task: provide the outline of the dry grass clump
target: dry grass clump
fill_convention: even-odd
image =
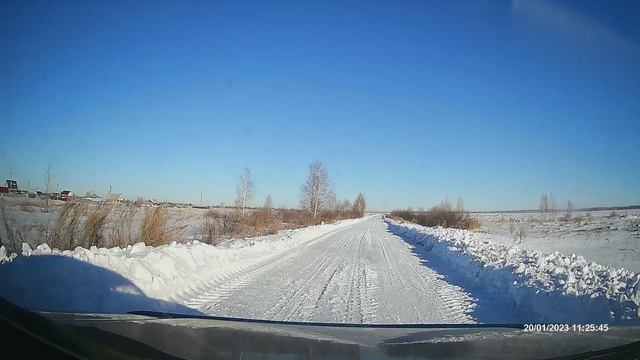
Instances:
[[[308,226],[313,224],[313,219],[311,215],[308,211],[293,209],[283,209],[278,211],[282,213],[282,222],[287,225],[291,227],[301,227]],[[321,221],[322,213],[318,217],[318,221]]]
[[[16,231],[14,227],[10,226],[9,221],[7,216],[4,202],[1,203],[0,209],[2,216],[3,223],[5,231],[5,236],[0,239],[0,244],[5,246],[9,253],[21,253],[21,234]]]
[[[217,220],[208,216],[204,216],[204,219],[202,227],[202,233],[204,233],[205,241],[210,244],[215,244],[221,240],[220,228]]]
[[[169,243],[172,230],[168,226],[168,210],[163,206],[159,206],[154,208],[150,208],[146,210],[140,233],[140,240],[146,244],[152,246],[157,246]]]
[[[251,214],[243,219],[238,211],[224,211],[220,212],[212,209],[205,213],[204,217],[203,230],[208,242],[212,244],[216,243],[223,238],[225,238],[242,235],[244,227],[250,222]]]
[[[53,247],[61,249],[70,249],[78,244],[83,233],[82,218],[86,212],[87,208],[86,204],[76,201],[68,201],[61,207],[60,212],[51,229],[51,234],[49,244]]]
[[[112,209],[109,206],[101,204],[91,211],[84,222],[80,241],[77,245],[85,248],[89,248],[92,246],[107,246],[102,235],[103,229],[107,221],[108,216]]]
[[[279,213],[278,215],[274,217],[270,227],[269,230],[269,234],[277,234],[283,227],[283,221],[282,217]]]
[[[425,226],[439,226],[452,228],[467,229],[472,230],[480,228],[481,224],[477,219],[470,216],[469,212],[459,205],[457,209],[453,208],[447,199],[438,205],[433,207],[428,211],[422,211],[416,212],[409,210],[396,210],[391,213],[390,217],[416,223]]]
[[[136,240],[133,233],[133,225],[134,219],[140,208],[135,204],[127,204],[125,205],[116,207],[113,210],[115,218],[111,225],[110,234],[111,246],[116,246],[125,247],[128,245],[133,244]]]
[[[481,226],[481,225],[480,221],[475,218],[472,218],[470,217],[467,222],[466,227],[466,229],[471,230],[476,230],[480,228]]]
[[[201,232],[208,243],[213,244],[217,243],[223,239],[255,236],[259,236],[278,233],[282,228],[294,228],[313,224],[311,217],[308,212],[300,210],[277,210],[264,208],[255,210],[247,214],[243,218],[239,211],[218,211],[213,209],[209,210],[204,214],[201,226]],[[323,221],[318,218],[318,222]]]

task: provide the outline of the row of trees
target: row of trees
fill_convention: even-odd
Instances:
[[[356,217],[362,217],[366,209],[366,201],[363,194],[359,192],[352,206],[348,199],[339,202],[330,184],[328,177],[328,173],[324,165],[318,161],[313,161],[309,166],[307,179],[301,188],[300,201],[300,207],[308,211],[316,219],[320,211],[341,212],[352,211]]]
[[[309,166],[307,178],[301,188],[300,195],[300,208],[305,210],[316,220],[321,212],[340,213],[349,213],[354,217],[363,217],[366,209],[366,200],[362,193],[358,194],[353,204],[346,198],[340,203],[330,183],[326,167],[320,161],[313,161]],[[239,181],[236,187],[236,206],[241,214],[242,218],[246,217],[246,212],[249,202],[253,200],[255,186],[249,169],[245,168],[243,173],[239,176]],[[265,200],[263,208],[270,213],[273,208],[273,201],[270,194]]]

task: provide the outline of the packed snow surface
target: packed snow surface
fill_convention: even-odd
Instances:
[[[546,253],[493,243],[484,235],[462,230],[425,227],[382,219],[378,216],[282,232],[276,235],[230,242],[217,247],[195,241],[150,248],[141,243],[125,248],[78,248],[73,251],[52,250],[44,244],[32,249],[25,243],[22,255],[8,258],[4,249],[0,249],[0,276],[3,280],[0,296],[25,307],[39,310],[85,312],[121,312],[145,310],[294,321],[365,323],[499,323],[540,321],[632,323],[638,319],[638,276],[629,271],[588,262],[580,256]]]

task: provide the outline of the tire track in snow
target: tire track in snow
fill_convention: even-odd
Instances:
[[[338,229],[297,245],[287,254],[275,254],[234,271],[222,275],[214,278],[210,281],[198,287],[195,291],[197,294],[183,301],[185,305],[203,312],[208,313],[215,312],[215,307],[234,292],[246,286],[262,273],[291,257],[296,256],[301,247],[310,245],[343,230]],[[183,294],[182,297],[187,297]]]
[[[212,315],[294,321],[346,322],[361,323],[461,323],[474,321],[468,313],[474,307],[471,298],[461,289],[448,283],[435,271],[426,266],[413,254],[409,245],[397,236],[389,233],[381,218],[373,218],[349,226],[288,250],[286,254],[266,258],[229,275],[212,280],[199,295],[187,300],[185,304]]]
[[[342,256],[336,257],[324,257],[330,261],[324,262],[331,265],[317,269],[316,274],[321,274],[321,278],[326,277],[327,274],[331,274],[325,279],[317,283],[324,285],[318,289],[317,285],[313,282],[314,278],[306,282],[304,286],[297,291],[292,299],[288,300],[288,304],[293,305],[289,311],[284,313],[283,320],[303,319],[312,320],[313,313],[317,310],[322,299],[325,294],[328,287],[334,280],[336,275],[340,273],[340,270],[344,267],[346,255],[349,252],[347,247],[351,242],[355,235],[351,233],[338,240],[336,251]],[[311,303],[309,299],[315,299]],[[312,289],[315,284],[316,289]],[[288,308],[288,305],[283,308]]]

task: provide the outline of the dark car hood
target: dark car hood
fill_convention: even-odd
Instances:
[[[132,314],[94,314],[36,313],[22,309],[0,299],[0,324],[7,346],[9,358],[39,357],[56,358],[116,358],[259,359],[305,358],[310,359],[462,359],[497,359],[501,358],[522,359],[564,358],[571,359],[637,358],[636,354],[640,354],[640,327],[611,327],[607,333],[582,332],[546,333],[525,332],[520,325],[425,325],[421,324],[381,325],[297,323],[143,312]]]

